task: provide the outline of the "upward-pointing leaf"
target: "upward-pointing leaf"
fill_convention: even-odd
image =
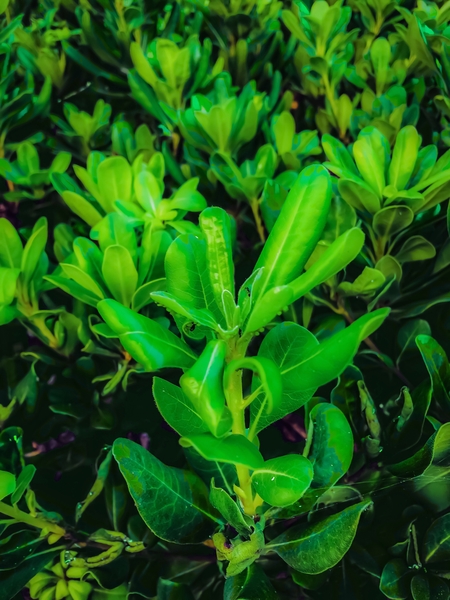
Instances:
[[[437,401],[444,407],[450,407],[450,367],[446,353],[440,345],[431,337],[427,335],[418,335],[416,339],[416,343],[420,351],[430,376],[433,388],[433,392]]]
[[[380,309],[362,317],[343,330],[320,343],[308,330],[296,324],[286,322],[277,326],[268,333],[260,347],[259,356],[270,358],[280,369],[283,387],[282,403],[269,414],[262,414],[259,408],[265,396],[261,393],[251,406],[251,419],[253,424],[258,419],[256,430],[260,431],[272,423],[303,406],[320,386],[324,385],[340,375],[351,362],[361,342],[377,329],[383,322],[389,313],[389,309]],[[258,388],[259,382],[254,382],[254,388]]]
[[[319,239],[326,222],[331,199],[331,186],[329,174],[322,166],[311,166],[302,171],[287,197],[280,214],[272,230],[254,269],[265,267],[257,285],[258,296],[260,297],[271,288],[287,284],[300,274]]]
[[[113,454],[126,481],[131,495],[144,522],[157,536],[167,541],[179,543],[200,543],[211,535],[218,521],[209,502],[207,489],[204,483],[195,475],[189,472],[166,466],[141,446],[127,439],[117,439],[113,447]]]

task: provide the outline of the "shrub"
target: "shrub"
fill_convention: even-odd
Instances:
[[[246,0],[110,1],[0,0],[0,187],[0,323],[2,327],[0,429],[0,600],[95,600],[110,599],[205,600],[346,599],[450,600],[450,366],[449,273],[450,123],[450,10],[446,3],[369,0],[269,2]]]

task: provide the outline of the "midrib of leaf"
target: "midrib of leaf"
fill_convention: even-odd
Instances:
[[[254,473],[258,475],[262,473],[272,475],[274,475],[278,477],[283,477],[297,481],[301,482],[301,480],[297,477],[290,475],[287,474],[265,469],[259,469]]]
[[[425,561],[428,562],[430,558],[434,556],[441,546],[446,542],[450,540],[450,531],[444,538],[439,541],[441,541],[440,545],[436,546],[433,551],[428,553],[425,558]]]
[[[152,339],[156,339],[160,340],[157,336],[153,335],[146,331],[140,330],[134,330],[120,334],[120,338],[136,334],[141,334],[147,336]],[[166,337],[164,337],[164,342],[165,344],[185,353],[192,358],[197,359],[197,356],[188,352],[188,350],[181,346],[181,347],[172,342],[168,341]]]

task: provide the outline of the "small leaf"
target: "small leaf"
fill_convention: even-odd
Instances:
[[[409,581],[411,577],[411,572],[402,559],[393,559],[386,564],[381,575],[380,585],[380,589],[386,597],[392,600],[405,600],[409,598]]]
[[[431,243],[422,236],[417,235],[411,237],[405,241],[400,250],[395,257],[399,263],[411,262],[432,259],[436,254],[436,249]]]
[[[223,600],[277,600],[278,596],[267,576],[257,564],[253,564],[246,569],[236,575],[226,579],[224,591]]]
[[[6,471],[0,471],[0,501],[13,493],[16,487],[16,479],[14,475]]]
[[[280,507],[288,506],[301,498],[312,482],[313,474],[313,467],[310,461],[301,455],[292,454],[280,457],[265,461],[263,467],[255,470],[252,476],[252,482],[255,490],[263,500],[272,506]]]
[[[241,510],[236,503],[229,495],[226,491],[215,486],[214,479],[211,483],[210,498],[211,505],[224,517],[226,523],[230,525],[241,535],[247,538],[252,531],[252,527],[247,523]]]
[[[181,388],[156,376],[153,381],[153,395],[158,408],[165,421],[181,436],[189,436],[207,432],[208,428],[190,400],[186,397]]]
[[[29,464],[24,467],[20,473],[17,481],[15,489],[11,497],[11,504],[17,504],[29,486],[36,472],[36,466]]]

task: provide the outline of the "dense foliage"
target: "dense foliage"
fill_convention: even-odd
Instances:
[[[395,0],[167,0],[0,0],[0,321],[2,338],[0,380],[0,600],[139,600],[271,600],[278,599],[450,600],[450,317],[450,2]]]

